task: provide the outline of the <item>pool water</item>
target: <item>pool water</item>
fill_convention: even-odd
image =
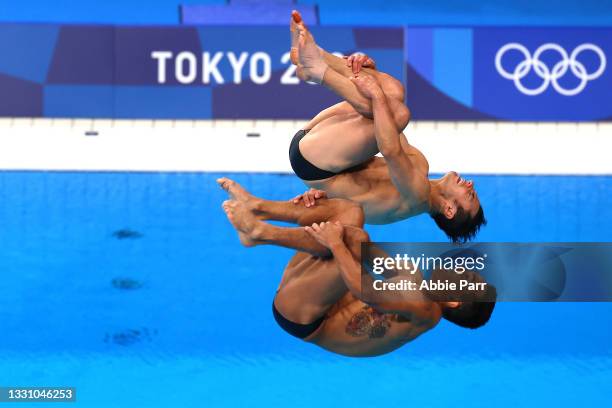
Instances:
[[[364,359],[337,356],[290,337],[277,327],[271,315],[271,300],[291,251],[273,247],[242,248],[219,206],[226,196],[215,184],[218,173],[138,173],[0,172],[0,270],[3,278],[0,288],[0,386],[76,386],[78,403],[58,405],[94,407],[197,407],[318,406],[445,407],[456,404],[472,407],[607,406],[612,400],[612,304],[606,303],[506,303],[497,305],[492,321],[482,329],[470,331],[442,322],[439,327],[390,355]],[[549,177],[479,176],[474,178],[489,224],[478,238],[482,241],[609,241],[612,228],[612,177]],[[426,216],[395,224],[367,227],[373,239],[382,241],[436,241],[445,239]],[[234,178],[258,196],[280,200],[292,197],[305,188],[295,176],[272,174],[234,174]]]

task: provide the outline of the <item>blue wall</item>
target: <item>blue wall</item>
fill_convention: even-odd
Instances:
[[[225,4],[226,0],[107,0],[103,1],[95,0],[33,0],[13,1],[3,0],[0,4],[0,21],[9,22],[41,22],[94,23],[141,24],[179,24],[179,4]]]
[[[435,1],[415,0],[298,0],[298,4],[318,4],[321,24],[378,25],[532,25],[593,26],[612,25],[612,2],[597,0],[561,0],[553,2],[546,0],[482,0],[474,1],[452,0]],[[92,0],[23,0],[23,1],[0,1],[0,21],[39,22],[53,22],[143,24],[177,24],[179,20],[178,4],[225,4],[224,0],[111,0],[104,1]]]
[[[612,25],[612,2],[597,0],[578,1],[574,0],[560,0],[552,2],[548,0],[476,0],[472,1],[458,0],[391,0],[299,0],[299,3],[319,3],[320,24],[409,25],[511,25],[599,26]]]

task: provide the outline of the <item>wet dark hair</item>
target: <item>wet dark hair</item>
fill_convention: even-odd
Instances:
[[[495,286],[487,284],[486,289],[481,297],[487,301],[473,301],[462,303],[458,308],[444,308],[442,314],[445,319],[460,326],[465,328],[476,329],[486,324],[489,320],[495,307],[497,296],[497,292]]]
[[[461,221],[457,221],[464,214],[464,210],[462,208],[458,208],[456,215],[451,219],[446,218],[443,213],[432,214],[431,216],[434,220],[439,228],[444,231],[448,238],[454,243],[464,243],[473,239],[482,226],[487,224],[482,206],[480,206],[477,213],[474,217],[467,215],[465,219]]]

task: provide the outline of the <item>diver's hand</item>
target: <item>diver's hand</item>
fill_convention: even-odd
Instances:
[[[310,226],[305,226],[304,229],[322,245],[329,249],[337,245],[344,245],[343,240],[344,228],[338,220],[334,222],[327,222],[315,223]]]
[[[362,74],[359,76],[354,76],[349,79],[355,84],[355,85],[360,93],[364,96],[369,99],[374,99],[384,97],[384,94],[377,80],[371,75],[366,74]]]
[[[375,62],[373,59],[362,53],[358,52],[348,56],[342,57],[346,60],[347,66],[351,68],[354,75],[357,76],[362,68],[367,68],[376,69]]]
[[[326,192],[322,190],[311,188],[311,189],[295,197],[292,201],[295,204],[299,204],[301,200],[307,208],[315,205],[317,199],[326,198],[327,196]]]

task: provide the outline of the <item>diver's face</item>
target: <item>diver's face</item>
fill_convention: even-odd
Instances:
[[[457,207],[463,209],[463,211],[473,217],[477,214],[480,204],[479,198],[474,188],[474,181],[464,179],[456,172],[452,171],[445,174],[442,178],[441,186],[444,197]]]

